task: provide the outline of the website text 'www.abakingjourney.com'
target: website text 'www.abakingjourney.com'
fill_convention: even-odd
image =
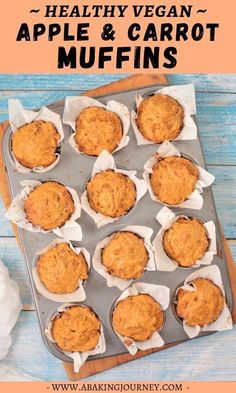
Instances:
[[[167,392],[177,392],[187,390],[190,388],[187,384],[179,383],[84,383],[86,384],[80,383],[52,383],[46,388],[49,390],[61,392],[59,391],[66,391],[70,392],[73,391],[96,392],[153,392],[151,391],[158,392],[162,391]]]

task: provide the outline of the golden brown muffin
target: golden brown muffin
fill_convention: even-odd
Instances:
[[[173,156],[160,159],[153,168],[153,172],[150,177],[150,181],[152,189],[154,193],[158,198],[161,202],[168,204],[175,205],[180,203],[187,199],[195,189],[199,174],[197,167],[189,160],[182,157],[177,157]]]
[[[126,280],[134,279],[139,278],[143,275],[143,273],[148,261],[148,253],[146,248],[144,244],[144,240],[139,236],[131,232],[124,231],[118,232],[112,236],[107,245],[103,248],[101,258],[102,256],[102,263],[106,268],[109,274]]]
[[[221,289],[207,279],[199,278],[192,281],[195,287],[195,291],[193,292],[184,289],[180,289],[177,294],[177,301],[176,310],[179,317],[183,318],[187,325],[191,327],[199,325],[201,327],[208,325],[214,322],[219,316],[223,309],[224,305],[224,298]]]
[[[195,264],[197,260],[201,259],[206,252],[209,246],[209,242],[206,230],[203,224],[198,221],[199,220],[193,218],[189,219],[183,218],[179,218],[172,226],[171,228],[164,233],[163,240],[163,246],[165,251],[169,257],[175,261],[181,266],[191,266]]]
[[[71,352],[84,352],[92,350],[96,347],[99,341],[100,336],[101,332],[101,324],[99,320],[93,311],[89,307],[83,306],[71,306],[70,308],[62,312],[60,312],[59,317],[57,317],[53,320],[51,333],[53,338],[58,346],[62,351]]]
[[[67,243],[59,243],[40,256],[37,263],[37,271],[40,279],[49,292],[58,294],[62,294],[74,292],[80,286],[80,280],[86,280],[88,277],[88,266],[82,251],[79,255],[74,251],[70,247]]]
[[[71,217],[75,210],[74,202],[71,195],[65,186],[53,181],[48,181],[36,187],[29,195],[25,202],[24,207],[26,214],[27,219],[35,226],[38,226],[45,230],[50,230],[59,227],[63,226],[67,220]]]
[[[163,326],[164,320],[164,315],[159,303],[154,300],[150,295],[144,294],[139,294],[134,296],[129,296],[118,303],[113,312],[112,321],[114,330],[121,335],[137,341],[145,341],[149,339],[155,332],[159,332]]]
[[[52,122],[40,120],[36,120],[17,129],[12,135],[12,150],[16,159],[24,166],[32,169],[39,166],[46,167],[50,165],[55,161],[57,157],[55,153],[60,139],[60,135]]]
[[[183,127],[184,112],[183,108],[176,100],[169,96],[161,94],[156,94],[148,98],[145,98],[140,105],[137,111],[137,127],[141,133],[146,139],[155,143],[161,143],[167,140],[169,141],[175,139],[179,134]]]
[[[131,179],[127,176],[123,174],[116,172],[115,173],[112,169],[97,173],[88,183],[87,186],[87,194],[89,203],[92,209],[106,216],[115,217],[120,217],[124,215],[132,208],[135,203],[136,199],[136,189],[135,185]]]
[[[118,145],[119,144],[123,134],[122,124],[120,119],[118,115],[112,112],[100,107],[93,106],[87,108],[82,111],[76,120],[76,127],[75,140],[81,152],[83,152],[88,155],[97,156],[104,150],[106,150],[111,153],[115,150]]]

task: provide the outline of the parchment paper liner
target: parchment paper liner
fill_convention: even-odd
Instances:
[[[197,181],[195,189],[192,193],[186,200],[181,203],[173,205],[166,204],[158,199],[158,198],[153,192],[150,181],[150,176],[153,172],[154,165],[158,162],[158,158],[163,158],[173,156],[181,157],[181,154],[175,146],[169,142],[163,142],[160,146],[155,154],[145,163],[144,168],[143,177],[146,183],[152,200],[160,203],[167,206],[186,208],[201,210],[203,203],[203,199],[200,194],[204,191],[202,189],[211,185],[215,178],[214,176],[201,167],[197,165],[196,166],[199,172],[199,178]]]
[[[101,257],[101,253],[103,248],[107,245],[110,240],[115,234],[113,233],[126,231],[131,232],[139,236],[144,239],[144,244],[149,255],[148,262],[144,270],[152,271],[156,270],[153,249],[151,242],[151,238],[153,231],[152,229],[145,226],[129,226],[114,232],[109,236],[104,239],[98,243],[95,249],[92,261],[94,269],[102,276],[106,279],[108,288],[109,287],[117,286],[121,291],[125,290],[134,280],[125,280],[121,278],[113,276],[107,272],[106,267],[102,264]]]
[[[75,96],[73,97],[66,97],[65,102],[63,117],[63,122],[71,126],[74,132],[69,139],[69,144],[74,148],[77,153],[87,155],[85,152],[81,152],[75,140],[76,120],[82,111],[86,108],[94,106],[102,108],[113,112],[118,115],[122,123],[123,133],[122,137],[119,143],[116,148],[112,153],[117,152],[128,144],[130,139],[128,135],[130,124],[130,114],[128,108],[123,104],[114,100],[108,101],[106,105],[103,104],[99,101],[89,97],[83,96]],[[94,156],[89,155],[90,157]]]
[[[193,338],[199,335],[201,331],[205,332],[210,331],[219,331],[228,330],[232,329],[232,318],[229,310],[225,301],[224,307],[221,313],[215,322],[205,326],[202,328],[198,325],[194,327],[189,327],[183,319],[183,327],[185,331],[189,338]],[[224,297],[225,297],[225,293],[223,285],[220,271],[217,265],[212,265],[203,268],[192,273],[184,280],[184,285],[177,289],[175,296],[174,302],[176,305],[176,297],[179,290],[181,288],[192,291],[194,291],[194,284],[191,282],[198,278],[203,278],[207,279],[211,281],[220,288]]]
[[[78,288],[73,292],[62,294],[57,294],[49,291],[44,285],[40,279],[38,274],[37,267],[38,260],[39,256],[43,254],[58,244],[63,243],[67,243],[73,252],[79,255],[81,251],[87,263],[88,269],[88,273],[90,269],[90,254],[85,248],[81,247],[74,247],[69,240],[56,238],[50,243],[45,247],[36,253],[37,259],[36,263],[32,270],[32,274],[35,286],[38,292],[46,298],[52,301],[65,303],[70,302],[77,302],[82,301],[86,299],[86,294],[83,285],[84,281],[80,279],[78,284],[79,284]]]
[[[96,354],[100,354],[105,352],[106,350],[106,346],[102,323],[101,324],[101,332],[99,341],[96,347],[92,350],[85,352],[65,352],[60,349],[57,345],[55,341],[52,336],[51,331],[53,320],[58,314],[64,311],[73,306],[80,306],[85,307],[84,305],[80,304],[66,303],[58,308],[56,313],[53,315],[47,326],[45,330],[45,336],[62,352],[69,357],[73,359],[74,365],[74,372],[79,372],[79,371],[81,367],[86,361],[88,357]],[[92,308],[88,306],[86,307],[88,307],[94,312]],[[101,321],[98,316],[97,316],[100,321],[101,323]]]
[[[209,244],[207,251],[201,259],[197,260],[194,265],[185,267],[178,265],[178,263],[169,257],[165,251],[163,245],[163,237],[165,232],[180,218],[184,218],[189,219],[189,217],[182,215],[176,215],[168,208],[165,205],[158,213],[156,217],[157,221],[162,225],[162,227],[157,234],[153,242],[153,246],[156,264],[156,269],[159,271],[174,271],[177,267],[188,268],[197,268],[201,265],[210,265],[213,259],[213,255],[217,254],[216,240],[215,229],[215,225],[213,221],[210,221],[203,224],[206,230]]]
[[[148,294],[154,298],[160,305],[162,310],[164,311],[168,308],[169,304],[169,300],[170,292],[169,288],[165,286],[145,283],[138,282],[140,283],[135,283],[130,287],[124,291],[116,301],[113,310],[114,310],[117,304],[122,300],[130,296],[137,295],[142,293],[144,294]],[[133,340],[127,337],[122,336],[115,331],[115,332],[120,339],[131,355],[135,355],[138,349],[143,350],[154,348],[161,347],[165,344],[159,333],[157,332],[154,333],[151,338],[143,342]],[[132,344],[128,345],[124,341],[132,342]]]
[[[197,127],[194,121],[191,116],[192,115],[196,114],[196,105],[194,84],[188,84],[184,85],[171,86],[165,87],[154,92],[151,94],[160,94],[167,95],[177,100],[184,110],[184,117],[183,121],[184,125],[178,136],[173,140],[195,140],[197,136]],[[146,139],[139,130],[136,123],[137,115],[136,109],[131,112],[131,122],[136,138],[138,145],[152,144],[156,143]],[[138,108],[143,100],[148,97],[144,96],[144,97],[139,93],[137,93],[135,98],[136,102],[136,108]]]
[[[32,172],[39,173],[43,173],[48,171],[55,167],[58,163],[60,158],[60,153],[58,150],[64,138],[64,133],[61,118],[58,114],[50,110],[46,107],[42,107],[38,112],[24,109],[22,105],[19,100],[15,99],[9,99],[8,101],[9,119],[12,131],[13,134],[16,130],[16,129],[24,125],[36,120],[41,120],[48,121],[52,122],[60,135],[60,139],[57,146],[57,151],[55,152],[56,160],[50,165],[46,167],[39,166],[31,169],[22,165],[16,158],[12,150],[11,151],[11,155],[15,164],[17,171],[21,173],[27,173]]]
[[[82,231],[80,225],[75,221],[80,217],[81,213],[81,207],[80,203],[79,198],[75,190],[69,187],[66,187],[71,195],[74,202],[75,207],[75,211],[63,226],[56,228],[52,230],[44,230],[28,221],[24,208],[24,203],[27,198],[33,189],[42,184],[42,181],[30,180],[24,180],[19,183],[24,187],[19,194],[16,195],[7,211],[5,216],[12,221],[18,226],[29,231],[34,232],[48,233],[53,232],[59,237],[64,238],[68,240],[81,241],[82,237]]]
[[[134,205],[130,210],[132,209],[145,194],[147,190],[147,186],[144,180],[140,179],[136,177],[136,171],[127,171],[116,168],[115,164],[114,159],[111,154],[104,150],[99,156],[95,162],[94,166],[92,171],[91,178],[96,174],[103,171],[110,169],[127,176],[133,181],[136,187],[136,201]],[[83,210],[93,219],[95,223],[98,228],[110,223],[114,222],[120,219],[128,214],[115,218],[106,216],[93,210],[90,206],[87,195],[87,190],[81,195],[81,205]]]

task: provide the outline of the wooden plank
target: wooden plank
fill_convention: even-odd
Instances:
[[[236,240],[234,239],[230,240],[227,240],[227,243],[231,251],[234,261],[235,265],[236,263]]]
[[[172,380],[225,380],[230,381],[235,380],[235,374],[236,354],[235,350],[236,340],[236,327],[231,331],[222,332],[207,337],[189,341],[188,342],[166,350],[115,368],[94,376],[85,379],[88,381],[97,381],[128,380],[132,381],[143,380],[161,380],[165,381]],[[13,344],[8,355],[3,362],[19,368],[35,377],[48,381],[63,380],[67,379],[61,362],[54,358],[46,349],[41,339],[37,318],[35,312],[22,312],[19,320],[13,332]],[[190,354],[191,358],[191,363],[188,357],[186,353]]]
[[[236,212],[236,206],[235,202],[236,198],[236,166],[212,166],[208,165],[208,170],[214,174],[216,178],[215,182],[213,185],[213,191],[215,199],[217,211],[225,234],[226,238],[236,238],[236,224],[235,220]],[[0,236],[9,236],[13,235],[12,231],[9,225],[4,218],[5,210],[1,201],[0,202]]]
[[[125,77],[127,75],[111,74],[106,74],[102,75],[90,74],[86,75],[76,74],[71,75],[43,74],[38,75],[34,74],[2,75],[0,77],[0,90],[77,90],[92,89],[101,85],[115,81]],[[168,79],[170,84],[176,84],[195,83],[197,91],[235,92],[236,88],[236,74],[169,74]]]
[[[216,208],[221,224],[225,234],[226,238],[236,238],[236,223],[235,219],[236,215],[236,206],[235,202],[236,198],[236,167],[228,166],[224,167],[216,166],[209,166],[208,168],[211,173],[216,177],[215,181],[212,187],[215,198]]]
[[[0,191],[1,197],[5,207],[7,207],[10,205],[11,199],[9,190],[7,177],[6,173],[5,168],[2,151],[2,142],[4,130],[6,129],[6,123],[0,123]],[[18,237],[18,233],[16,229],[16,225],[12,223],[12,227],[15,231],[16,237]]]
[[[226,125],[223,123],[220,125],[210,124],[206,124],[202,123],[200,131],[201,140],[206,161],[208,165],[236,165],[236,139],[235,124],[231,125],[231,124]]]
[[[125,78],[126,74],[118,75],[120,74],[102,74],[104,75],[90,74],[84,75],[76,73],[77,74],[71,75],[65,74],[61,75],[53,74],[26,74],[6,75],[0,74],[0,90],[68,90],[89,90],[100,86],[109,83]]]
[[[200,126],[210,125],[214,125],[225,126],[229,124],[236,125],[236,94],[218,93],[196,93],[197,111],[197,121]]]
[[[236,89],[236,74],[169,74],[168,77],[169,84],[177,84],[194,83],[197,91],[208,92],[231,92],[235,93]]]

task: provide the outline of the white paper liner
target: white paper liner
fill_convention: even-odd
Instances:
[[[187,216],[181,215],[176,216],[171,210],[164,206],[159,212],[156,217],[157,221],[162,225],[162,227],[156,236],[153,242],[154,254],[155,254],[156,268],[159,271],[173,271],[179,266],[177,262],[170,258],[166,253],[163,246],[163,237],[166,231],[171,228],[176,221],[180,218],[184,218],[189,219]],[[203,224],[206,230],[209,242],[209,246],[207,251],[201,259],[197,260],[195,264],[189,267],[192,268],[197,268],[201,265],[210,265],[213,259],[213,257],[217,252],[216,242],[215,225],[213,221],[210,221]]]
[[[140,283],[135,283],[130,287],[124,291],[116,301],[114,306],[114,310],[118,302],[130,296],[141,294],[148,294],[156,300],[160,305],[162,310],[164,311],[169,307],[170,289],[166,286],[144,283],[138,282]],[[138,349],[143,350],[154,348],[161,347],[165,344],[160,334],[157,332],[154,333],[151,338],[143,342],[133,340],[127,337],[121,336],[119,333],[115,332],[127,349],[131,355],[135,355]],[[131,344],[127,345],[127,342],[131,342]]]
[[[116,168],[115,164],[114,159],[111,154],[104,150],[99,156],[95,162],[94,166],[92,171],[91,178],[96,174],[100,172],[105,171],[109,169],[116,171],[115,172],[123,174],[129,177],[134,183],[136,187],[136,200],[135,204],[132,208],[134,207],[145,194],[147,191],[147,186],[144,180],[140,179],[136,177],[136,171],[127,171]],[[120,219],[124,216],[114,218],[106,216],[93,210],[90,205],[88,199],[87,194],[87,190],[81,195],[81,205],[83,210],[93,219],[95,223],[98,228],[110,223],[114,222]]]
[[[24,208],[24,203],[27,198],[34,188],[35,188],[43,183],[41,181],[31,180],[24,180],[19,183],[24,187],[19,194],[16,195],[7,211],[5,216],[12,221],[18,226],[29,231],[33,232],[37,232],[46,233],[52,232],[60,237],[68,240],[81,241],[82,239],[82,231],[80,225],[75,221],[80,217],[81,213],[81,207],[80,203],[79,198],[75,190],[69,187],[66,187],[72,197],[75,207],[75,211],[63,226],[48,231],[34,225],[28,221]]]
[[[100,354],[105,352],[106,350],[106,345],[105,338],[103,330],[102,323],[101,324],[101,333],[98,344],[97,345],[94,349],[86,352],[66,352],[62,351],[63,353],[73,359],[74,363],[74,372],[79,372],[80,368],[84,364],[88,357],[96,354]],[[48,339],[55,344],[56,344],[51,334],[51,329],[53,320],[56,316],[55,314],[45,330],[45,334]],[[62,312],[71,307],[72,306],[77,305],[79,304],[75,304],[69,303],[63,305],[58,308],[58,313]],[[80,306],[84,306],[82,305],[80,304]]]
[[[198,336],[201,331],[205,332],[210,331],[218,331],[229,330],[233,327],[231,314],[227,306],[226,302],[224,302],[224,307],[221,313],[216,321],[212,323],[201,328],[199,325],[192,327],[188,326],[184,320],[183,323],[183,328],[187,335],[191,338]],[[213,282],[217,286],[221,289],[223,296],[225,296],[225,293],[219,268],[215,265],[211,265],[213,266],[208,266],[196,271],[188,276],[185,280],[184,285],[177,289],[176,295],[180,288],[191,291],[195,291],[194,284],[191,282],[198,278],[202,278],[207,279]]]
[[[46,298],[52,301],[65,303],[70,302],[82,301],[86,299],[86,295],[83,284],[83,280],[79,280],[79,286],[74,292],[63,294],[58,294],[50,292],[44,285],[40,279],[37,270],[36,265],[32,270],[32,274],[35,286],[38,292]],[[36,254],[37,258],[38,257],[57,245],[57,244],[66,243],[68,244],[72,251],[79,255],[81,251],[85,259],[88,267],[88,272],[90,269],[90,255],[88,251],[84,248],[78,247],[74,247],[69,240],[56,238],[49,244],[38,252]],[[37,266],[37,261],[36,264]]]
[[[152,200],[160,203],[167,206],[186,208],[201,210],[203,203],[203,199],[201,195],[203,188],[210,186],[213,182],[215,178],[214,176],[201,167],[197,165],[196,166],[199,172],[199,177],[197,181],[195,189],[192,193],[186,200],[181,203],[173,205],[166,204],[159,200],[157,196],[153,192],[150,181],[150,176],[153,172],[153,167],[157,162],[159,158],[163,158],[171,156],[176,156],[180,158],[181,154],[175,146],[168,141],[162,143],[155,154],[145,163],[144,168],[143,177],[146,183]]]
[[[197,127],[194,121],[191,116],[192,115],[196,114],[196,105],[194,84],[185,84],[187,85],[168,86],[154,92],[154,94],[160,94],[167,95],[177,100],[184,110],[183,127],[179,134],[174,140],[195,140],[197,136]],[[139,145],[154,144],[154,142],[148,140],[142,135],[137,126],[136,120],[137,118],[137,113],[135,109],[131,113],[131,122],[136,138],[138,146]],[[136,93],[136,108],[138,108],[143,100],[144,99],[140,93]]]
[[[76,120],[80,113],[86,108],[94,106],[102,108],[113,112],[118,115],[122,123],[123,133],[121,140],[117,147],[113,152],[114,153],[118,151],[124,147],[128,144],[130,139],[128,135],[130,124],[130,114],[128,108],[123,104],[114,100],[108,101],[106,105],[90,97],[82,96],[76,96],[72,97],[66,97],[64,110],[63,117],[63,122],[71,126],[74,132],[69,139],[69,144],[74,148],[77,153],[82,154],[86,154],[81,152],[75,140]]]
[[[40,120],[48,121],[52,122],[60,135],[60,139],[58,143],[58,148],[64,138],[64,133],[61,118],[58,114],[52,111],[45,107],[43,107],[37,112],[24,109],[22,105],[19,100],[15,99],[9,99],[8,101],[9,119],[13,134],[16,130],[18,128],[33,121]],[[55,152],[56,160],[52,164],[46,167],[39,166],[31,169],[24,166],[17,160],[12,150],[11,154],[17,169],[19,173],[27,173],[32,172],[39,173],[43,173],[48,171],[55,167],[58,163],[60,158],[60,154]]]
[[[95,249],[92,261],[94,269],[102,276],[106,279],[108,288],[109,287],[117,286],[121,291],[125,290],[132,282],[134,280],[126,280],[110,275],[107,271],[101,260],[101,253],[103,248],[107,245],[110,240],[114,235],[114,233],[98,243]],[[116,232],[121,232],[125,231],[132,232],[137,235],[143,238],[145,246],[149,256],[148,262],[144,270],[152,271],[156,270],[152,244],[151,243],[151,238],[153,231],[152,229],[145,226],[128,226]]]

